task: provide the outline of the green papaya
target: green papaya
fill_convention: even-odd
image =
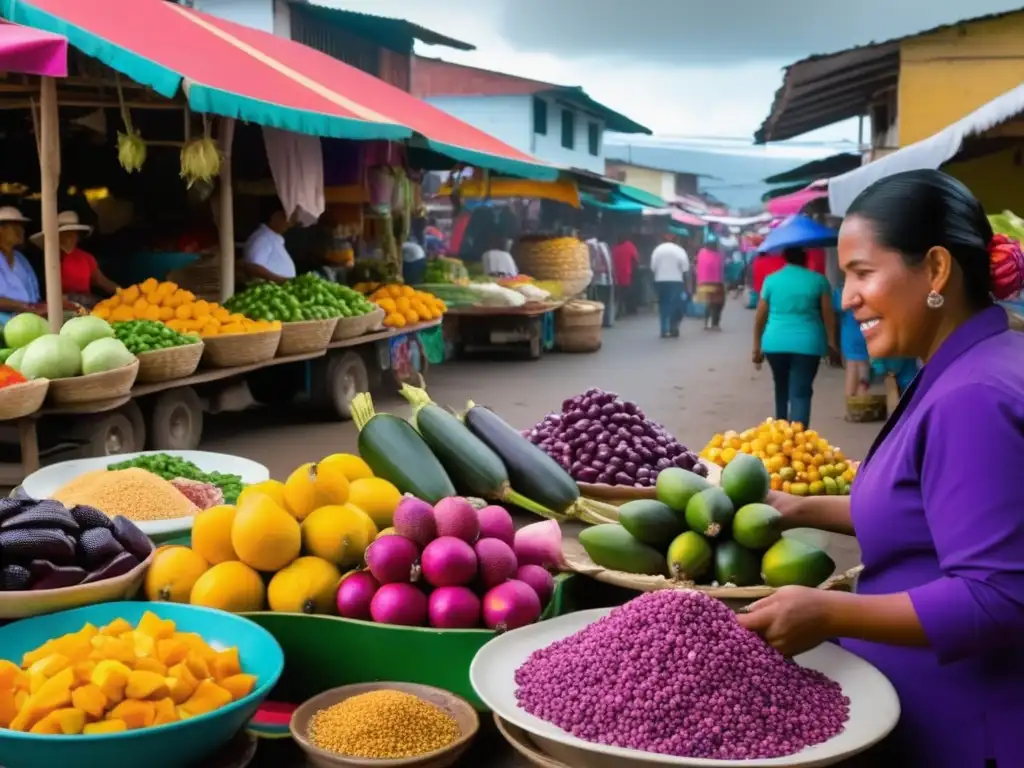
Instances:
[[[667,575],[667,564],[664,555],[657,550],[637,540],[625,528],[618,524],[601,524],[584,529],[579,535],[579,541],[592,561],[603,568],[627,573],[649,575]]]
[[[827,553],[818,547],[794,538],[783,537],[763,554],[761,569],[766,584],[773,587],[796,585],[808,587],[817,587],[827,580],[835,571],[835,563]]]
[[[764,502],[770,489],[770,476],[763,462],[755,456],[749,454],[739,453],[723,469],[721,479],[721,488],[737,508],[750,504]]]
[[[760,503],[754,503],[743,506],[737,510],[732,522],[732,537],[739,544],[752,550],[764,550],[776,543],[781,537],[781,525],[782,516],[780,512],[768,505]]]
[[[643,499],[629,502],[620,506],[618,522],[635,538],[639,541],[663,551],[684,529],[684,525],[670,507],[660,501]]]
[[[735,508],[731,500],[720,488],[712,487],[699,492],[690,499],[685,509],[685,520],[690,529],[709,538],[720,538],[730,530]]]
[[[705,538],[699,534],[692,531],[686,531],[675,538],[668,548],[667,558],[669,571],[673,579],[679,581],[696,581],[709,572],[713,558],[713,551],[711,546]]]
[[[690,499],[699,492],[712,487],[708,480],[692,472],[675,467],[671,467],[663,470],[658,474],[656,482],[656,493],[657,499],[679,513],[684,512]]]
[[[760,560],[757,554],[741,546],[733,541],[723,541],[716,546],[715,553],[715,579],[720,586],[729,585],[740,587],[754,586],[761,583]]]

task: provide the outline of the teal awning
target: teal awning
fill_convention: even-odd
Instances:
[[[666,208],[668,205],[666,201],[660,197],[637,187],[625,184],[619,184],[616,191],[622,196],[646,207],[655,208]]]
[[[586,207],[591,207],[609,211],[624,212],[642,212],[645,206],[630,200],[624,199],[613,194],[608,201],[602,200],[588,193],[584,192],[580,194],[581,203]]]

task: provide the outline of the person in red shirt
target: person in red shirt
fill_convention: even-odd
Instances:
[[[92,231],[92,227],[81,223],[77,213],[73,211],[63,211],[58,216],[58,231],[61,256],[61,282],[64,295],[67,299],[87,307],[93,306],[97,300],[97,293],[107,296],[113,295],[119,287],[101,272],[94,256],[78,247],[81,236],[87,237]],[[32,236],[31,241],[39,247],[43,248],[44,234],[40,232]]]
[[[634,243],[629,239],[628,235],[622,234],[618,239],[617,243],[612,250],[612,256],[616,288],[618,298],[617,317],[634,314],[636,310],[635,289],[633,285],[634,271],[639,263],[639,253]]]

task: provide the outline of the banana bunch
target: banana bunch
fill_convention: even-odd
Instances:
[[[180,154],[181,169],[180,174],[181,178],[186,179],[189,189],[198,181],[211,182],[213,178],[219,175],[221,166],[221,157],[219,149],[215,141],[207,136],[187,142],[183,147]]]
[[[118,132],[117,136],[118,148],[118,159],[121,166],[129,173],[133,173],[141,169],[147,157],[147,146],[139,133],[127,127],[125,132]]]

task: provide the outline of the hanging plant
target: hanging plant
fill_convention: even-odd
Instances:
[[[181,149],[180,158],[181,167],[180,176],[187,181],[188,189],[200,181],[211,183],[214,178],[220,174],[221,164],[221,155],[217,143],[212,139],[210,124],[205,113],[202,117],[203,123],[203,134],[201,138],[187,141]]]
[[[133,173],[141,170],[147,158],[147,147],[140,133],[133,127],[130,112],[126,106],[119,76],[116,83],[121,115],[125,130],[117,133],[118,157],[119,163],[126,172]]]

